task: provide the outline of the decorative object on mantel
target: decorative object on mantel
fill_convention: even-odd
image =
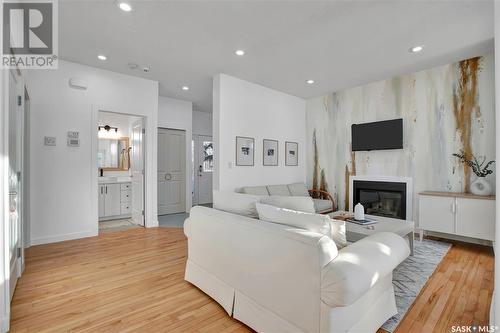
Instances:
[[[484,156],[481,164],[478,160],[476,156],[472,155],[472,159],[468,158],[462,149],[459,154],[455,153],[452,155],[459,158],[461,162],[469,166],[472,170],[476,176],[476,179],[472,181],[470,188],[470,192],[476,195],[487,196],[492,194],[492,188],[488,181],[486,180],[486,176],[494,172],[488,168],[496,161],[492,160],[486,163],[486,157]]]
[[[357,203],[354,210],[354,219],[360,221],[364,220],[365,218],[365,214],[363,205],[360,204],[362,203]]]

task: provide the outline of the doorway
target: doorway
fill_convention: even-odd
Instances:
[[[212,190],[213,160],[213,141],[211,136],[199,135],[193,135],[193,205],[208,205],[212,204]]]
[[[98,188],[98,218],[99,232],[116,231],[145,226],[145,216],[144,212],[145,204],[145,134],[144,127],[145,121],[143,117],[106,111],[98,111],[97,122],[97,142]]]
[[[158,128],[158,165],[157,169],[158,175],[157,181],[158,197],[158,215],[174,214],[186,212],[186,132],[182,130]]]

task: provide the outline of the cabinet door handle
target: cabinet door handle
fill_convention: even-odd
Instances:
[[[451,206],[451,210],[453,214],[454,213],[455,215],[456,211],[456,205],[455,201],[454,201]]]
[[[105,193],[107,194],[108,190],[106,185]]]

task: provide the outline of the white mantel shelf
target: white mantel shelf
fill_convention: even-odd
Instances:
[[[446,197],[452,197],[467,198],[472,199],[491,200],[496,200],[496,196],[495,195],[485,196],[473,195],[475,194],[460,192],[450,192],[430,191],[423,191],[425,192],[420,192],[419,195],[429,196]]]

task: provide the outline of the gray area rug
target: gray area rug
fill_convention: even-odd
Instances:
[[[398,313],[387,321],[382,327],[385,331],[393,332],[408,310],[426,283],[450,248],[452,244],[438,241],[424,239],[422,242],[415,240],[414,251],[414,256],[410,256],[394,270],[393,281],[394,288]]]

